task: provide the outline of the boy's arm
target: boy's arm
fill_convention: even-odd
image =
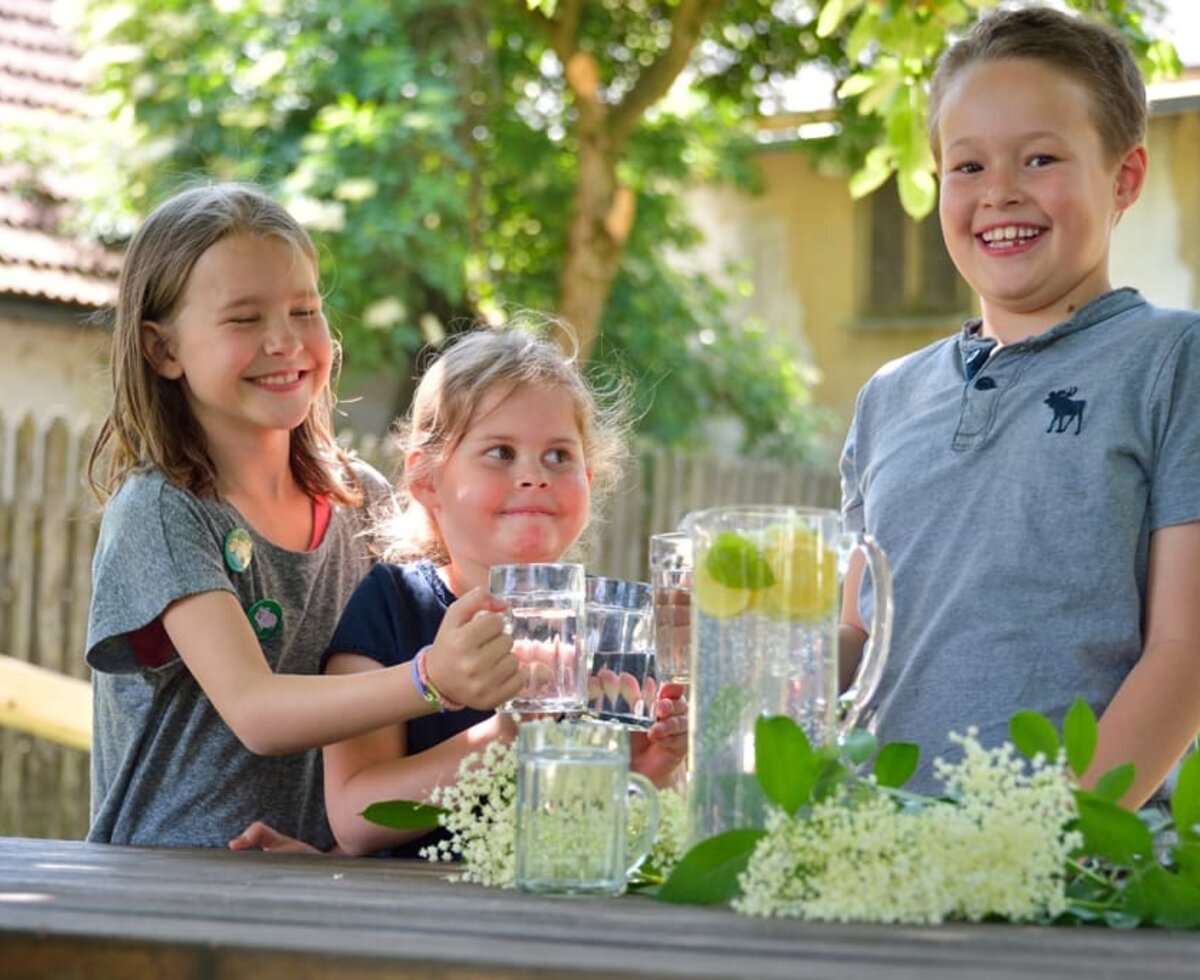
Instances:
[[[868,635],[858,608],[859,585],[865,568],[865,559],[861,550],[857,549],[850,556],[843,584],[841,613],[839,625],[838,650],[839,680],[839,691],[845,692],[849,687],[859,664]]]
[[[1144,805],[1200,730],[1200,521],[1161,528],[1151,535],[1144,620],[1144,641],[1141,657],[1116,693],[1099,721],[1099,739],[1094,760],[1081,781],[1088,787],[1115,765],[1131,762],[1136,766],[1135,781],[1120,803],[1132,809]]]

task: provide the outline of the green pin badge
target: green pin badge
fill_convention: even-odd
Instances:
[[[239,573],[244,572],[249,566],[252,560],[253,546],[249,533],[245,528],[235,527],[227,533],[224,539],[223,548],[224,559],[227,566],[232,572]]]
[[[279,603],[270,599],[262,599],[251,605],[247,611],[247,615],[254,630],[259,640],[264,640],[277,634],[282,626],[282,609]]]

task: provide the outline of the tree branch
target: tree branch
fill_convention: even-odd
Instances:
[[[610,132],[614,146],[621,146],[626,142],[648,109],[665,96],[676,79],[688,62],[704,26],[724,5],[725,0],[680,0],[673,14],[671,37],[667,48],[639,76],[633,87],[622,101],[612,109],[609,119]]]
[[[525,12],[546,35],[551,48],[564,66],[578,48],[578,36],[582,14],[583,0],[559,0],[553,18],[548,17],[538,9],[523,8]]]

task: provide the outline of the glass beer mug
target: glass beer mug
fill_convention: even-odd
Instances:
[[[828,742],[854,726],[879,683],[888,652],[892,614],[891,578],[885,555],[870,536],[844,533],[840,514],[831,510],[783,506],[714,508],[689,515],[683,523],[694,541],[689,712],[689,827],[692,842],[737,827],[761,827],[765,819],[765,800],[755,778],[754,736],[757,718],[784,714],[799,724],[814,745]],[[875,591],[870,636],[851,686],[839,697],[838,633],[841,580],[850,551],[862,548]]]

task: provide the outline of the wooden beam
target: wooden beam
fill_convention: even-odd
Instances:
[[[90,683],[0,653],[0,726],[9,727],[71,747],[90,751],[92,734],[92,697]]]

